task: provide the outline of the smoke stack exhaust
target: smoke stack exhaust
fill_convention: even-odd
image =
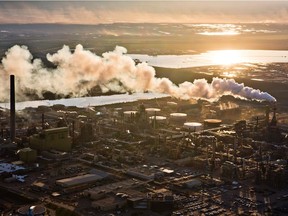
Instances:
[[[128,92],[132,93],[137,92],[146,92],[170,94],[173,97],[186,100],[195,99],[203,99],[211,101],[216,101],[224,95],[230,95],[238,98],[252,100],[276,102],[275,98],[266,92],[246,86],[242,83],[238,83],[232,79],[214,77],[210,83],[205,79],[196,79],[192,82],[186,81],[177,85],[167,78],[163,78],[157,77],[155,69],[144,62],[140,63],[136,63],[133,59],[126,54],[127,50],[123,47],[116,46],[114,51],[103,53],[101,57],[88,50],[85,50],[82,45],[77,45],[73,51],[67,45],[53,54],[47,54],[47,59],[51,64],[56,65],[54,69],[45,68],[40,59],[34,59],[27,47],[15,45],[6,52],[6,56],[0,61],[0,73],[8,74],[13,73],[17,78],[17,82],[21,91],[17,92],[17,97],[27,99],[25,94],[28,89],[29,94],[36,95],[41,98],[45,92],[51,92],[60,95],[67,95],[77,97],[88,95],[93,88],[97,86],[104,92],[110,91],[123,93]],[[6,90],[6,85],[0,85],[0,100],[5,100],[9,94]]]
[[[10,137],[11,141],[14,141],[15,139],[16,129],[15,124],[16,126],[15,115],[16,117],[15,110],[15,77],[14,75],[10,75]]]

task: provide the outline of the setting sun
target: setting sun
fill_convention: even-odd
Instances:
[[[211,58],[213,63],[223,65],[229,65],[238,63],[243,62],[243,58],[241,54],[241,51],[237,50],[223,50],[221,51],[217,51],[213,52],[212,50],[211,54]]]

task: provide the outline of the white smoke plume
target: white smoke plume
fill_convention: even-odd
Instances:
[[[212,82],[208,83],[206,79],[198,79],[193,82],[185,82],[179,85],[175,85],[167,78],[156,78],[154,68],[144,63],[135,64],[134,59],[124,54],[128,51],[123,47],[117,46],[114,51],[104,53],[102,56],[98,56],[90,51],[83,49],[83,45],[77,45],[74,51],[71,51],[69,47],[64,45],[56,54],[47,54],[47,59],[57,67],[53,69],[45,67],[40,59],[34,59],[26,46],[21,46],[15,45],[6,52],[6,56],[2,60],[2,65],[0,65],[0,73],[2,77],[0,85],[0,101],[4,101],[9,99],[9,74],[14,74],[16,77],[17,97],[24,99],[25,93],[30,92],[42,97],[43,92],[49,91],[58,94],[76,96],[82,96],[88,93],[90,89],[96,86],[100,86],[102,91],[133,92],[144,92],[167,93],[174,97],[181,99],[201,98],[212,101],[218,100],[222,95],[231,95],[238,98],[262,101],[276,101],[276,99],[268,93],[245,86],[236,82],[232,79],[213,78]]]

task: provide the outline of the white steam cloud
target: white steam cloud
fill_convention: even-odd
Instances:
[[[77,96],[82,96],[86,94],[95,86],[100,86],[103,92],[110,90],[120,92],[144,92],[167,93],[174,97],[181,99],[201,98],[212,101],[217,100],[224,95],[231,95],[238,98],[262,101],[276,101],[274,97],[267,93],[245,86],[236,82],[232,79],[213,78],[212,82],[208,83],[206,79],[198,79],[193,82],[185,82],[179,85],[175,85],[167,78],[156,78],[154,68],[144,63],[135,64],[134,59],[124,54],[128,51],[123,47],[117,46],[114,51],[104,53],[100,57],[90,51],[83,49],[83,45],[77,45],[74,51],[71,51],[69,47],[65,46],[56,53],[47,55],[47,59],[57,67],[53,69],[45,67],[40,59],[34,59],[26,46],[21,46],[15,45],[6,52],[6,56],[2,60],[2,65],[0,65],[0,76],[2,76],[0,86],[0,101],[4,101],[9,99],[9,74],[14,74],[16,77],[17,97],[25,100],[25,93],[30,92],[36,94],[41,98],[43,93],[49,91],[58,94]]]

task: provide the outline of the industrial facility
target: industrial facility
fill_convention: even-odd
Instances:
[[[11,75],[11,109],[0,108],[1,129],[0,146],[1,161],[0,165],[1,195],[0,209],[3,214],[20,215],[52,215],[61,212],[65,215],[175,215],[287,215],[288,139],[288,114],[277,110],[276,104],[237,100],[212,102],[202,101],[182,101],[170,97],[85,108],[58,106],[31,108],[20,110],[15,109],[15,92],[14,87],[15,77]]]

